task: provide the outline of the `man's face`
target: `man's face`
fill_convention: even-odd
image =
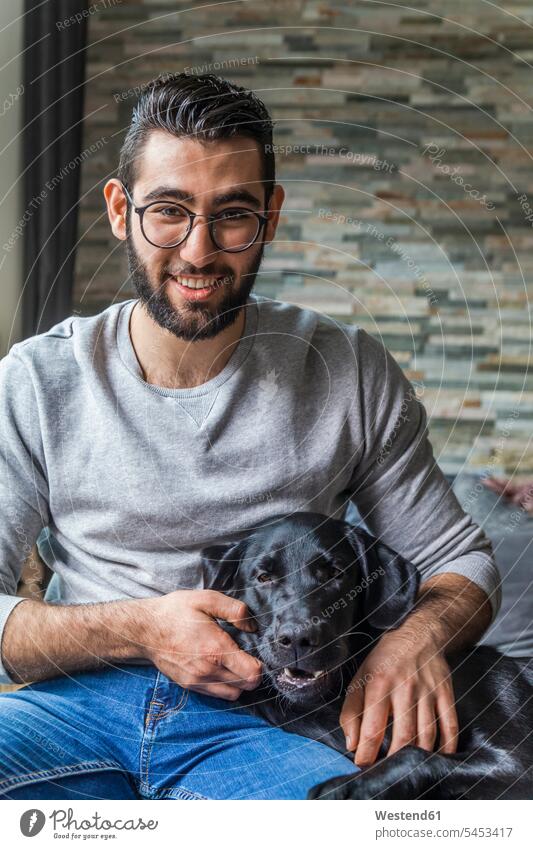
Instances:
[[[130,210],[127,221],[126,236],[129,270],[140,299],[156,323],[184,340],[199,340],[213,337],[236,320],[252,289],[262,260],[264,243],[272,238],[278,216],[268,224],[251,247],[239,253],[221,252],[211,240],[205,218],[196,219],[186,241],[174,248],[158,248],[149,243],[143,236],[138,215]],[[135,185],[129,188],[136,208],[156,200],[179,202],[190,211],[205,215],[237,207],[264,213],[265,200],[260,153],[256,141],[244,138],[203,143],[186,138],[176,138],[164,130],[150,132],[141,155]],[[200,290],[190,288],[191,278],[206,285]]]

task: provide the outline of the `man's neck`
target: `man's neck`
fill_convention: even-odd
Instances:
[[[131,313],[129,330],[131,341],[145,381],[152,384],[168,388],[192,388],[203,384],[220,373],[230,358],[244,331],[245,311],[241,309],[235,323],[221,331],[215,338],[191,342],[177,338],[170,332],[160,327],[150,316],[141,302],[137,301]]]

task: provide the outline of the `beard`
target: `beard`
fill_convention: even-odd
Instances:
[[[220,284],[224,291],[224,295],[213,308],[204,303],[188,301],[179,310],[173,305],[166,291],[166,282],[171,270],[163,267],[160,273],[159,283],[155,286],[151,284],[147,269],[136,251],[131,233],[127,233],[126,246],[129,274],[140,300],[153,320],[162,328],[170,332],[178,338],[188,341],[197,341],[213,338],[236,321],[241,310],[246,304],[253,287],[264,254],[264,245],[260,244],[259,250],[240,275],[240,285],[234,289],[234,273],[227,267],[214,272],[203,270],[187,270],[179,273],[200,274],[207,276],[223,276],[226,281]]]

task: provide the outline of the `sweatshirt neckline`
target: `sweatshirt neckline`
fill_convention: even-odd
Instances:
[[[145,380],[134,350],[129,331],[130,319],[134,307],[138,299],[128,300],[121,306],[117,322],[116,335],[117,348],[121,359],[128,371],[147,389],[157,394],[177,398],[191,398],[206,395],[217,389],[223,384],[239,369],[252,349],[255,340],[258,322],[258,303],[255,295],[250,295],[244,307],[245,311],[245,324],[242,336],[235,347],[228,361],[220,373],[199,386],[187,388],[168,388],[149,383]]]

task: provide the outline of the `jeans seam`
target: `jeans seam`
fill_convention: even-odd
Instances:
[[[144,795],[149,796],[153,799],[162,798],[162,794],[164,794],[164,798],[175,795],[181,798],[204,800],[208,801],[209,797],[204,796],[181,785],[176,785],[169,787],[162,787],[160,788],[152,786],[149,783],[142,781],[139,790]]]
[[[23,773],[0,781],[0,794],[8,791],[23,783],[36,783],[42,779],[63,777],[77,772],[81,773],[108,770],[118,770],[124,772],[123,767],[112,761],[84,761],[71,764],[54,767],[29,773]]]
[[[145,720],[139,756],[140,763],[139,764],[140,769],[139,772],[141,780],[148,784],[148,772],[152,747],[151,745],[155,732],[155,724],[154,719],[157,714],[157,711],[161,709],[162,703],[155,698],[160,681],[161,673],[158,671],[155,683],[152,692],[152,696],[149,703],[148,710]]]
[[[188,700],[189,690],[183,689],[180,700],[177,706],[166,711],[162,710],[163,704],[153,698],[150,702],[148,712],[146,718],[140,754],[140,774],[142,783],[153,792],[157,792],[157,789],[150,784],[149,777],[149,773],[153,749],[153,745],[157,724],[159,720],[177,712],[183,708]],[[159,678],[154,689],[154,695],[157,690]]]
[[[163,712],[157,714],[156,719],[158,721],[172,714],[176,713],[184,708],[188,700],[189,693],[189,689],[183,689],[179,703],[175,706]]]
[[[188,798],[196,800],[208,800],[208,797],[190,790],[180,785],[181,786],[165,788],[167,787],[158,788],[158,792],[167,792],[169,796],[175,794],[183,798]]]
[[[157,674],[152,693],[152,701],[161,703],[161,698],[158,697],[158,692],[162,685],[162,674],[160,670],[158,670]]]
[[[157,714],[158,710],[161,710],[164,706],[163,702],[155,700],[151,700],[149,704],[148,711],[146,715],[144,725],[146,726],[153,718]]]
[[[147,785],[150,786],[149,779],[149,771],[153,749],[153,743],[156,731],[156,727],[159,720],[181,709],[186,703],[188,696],[188,690],[184,690],[178,706],[163,713],[156,709],[152,717],[149,716],[149,722],[151,721],[153,726],[148,744],[148,748],[146,764],[145,780]]]
[[[149,742],[148,747],[146,765],[145,780],[148,785],[149,783],[149,773],[151,758],[153,751],[153,743],[155,735],[156,730],[157,716],[154,716],[154,720],[153,723]]]

